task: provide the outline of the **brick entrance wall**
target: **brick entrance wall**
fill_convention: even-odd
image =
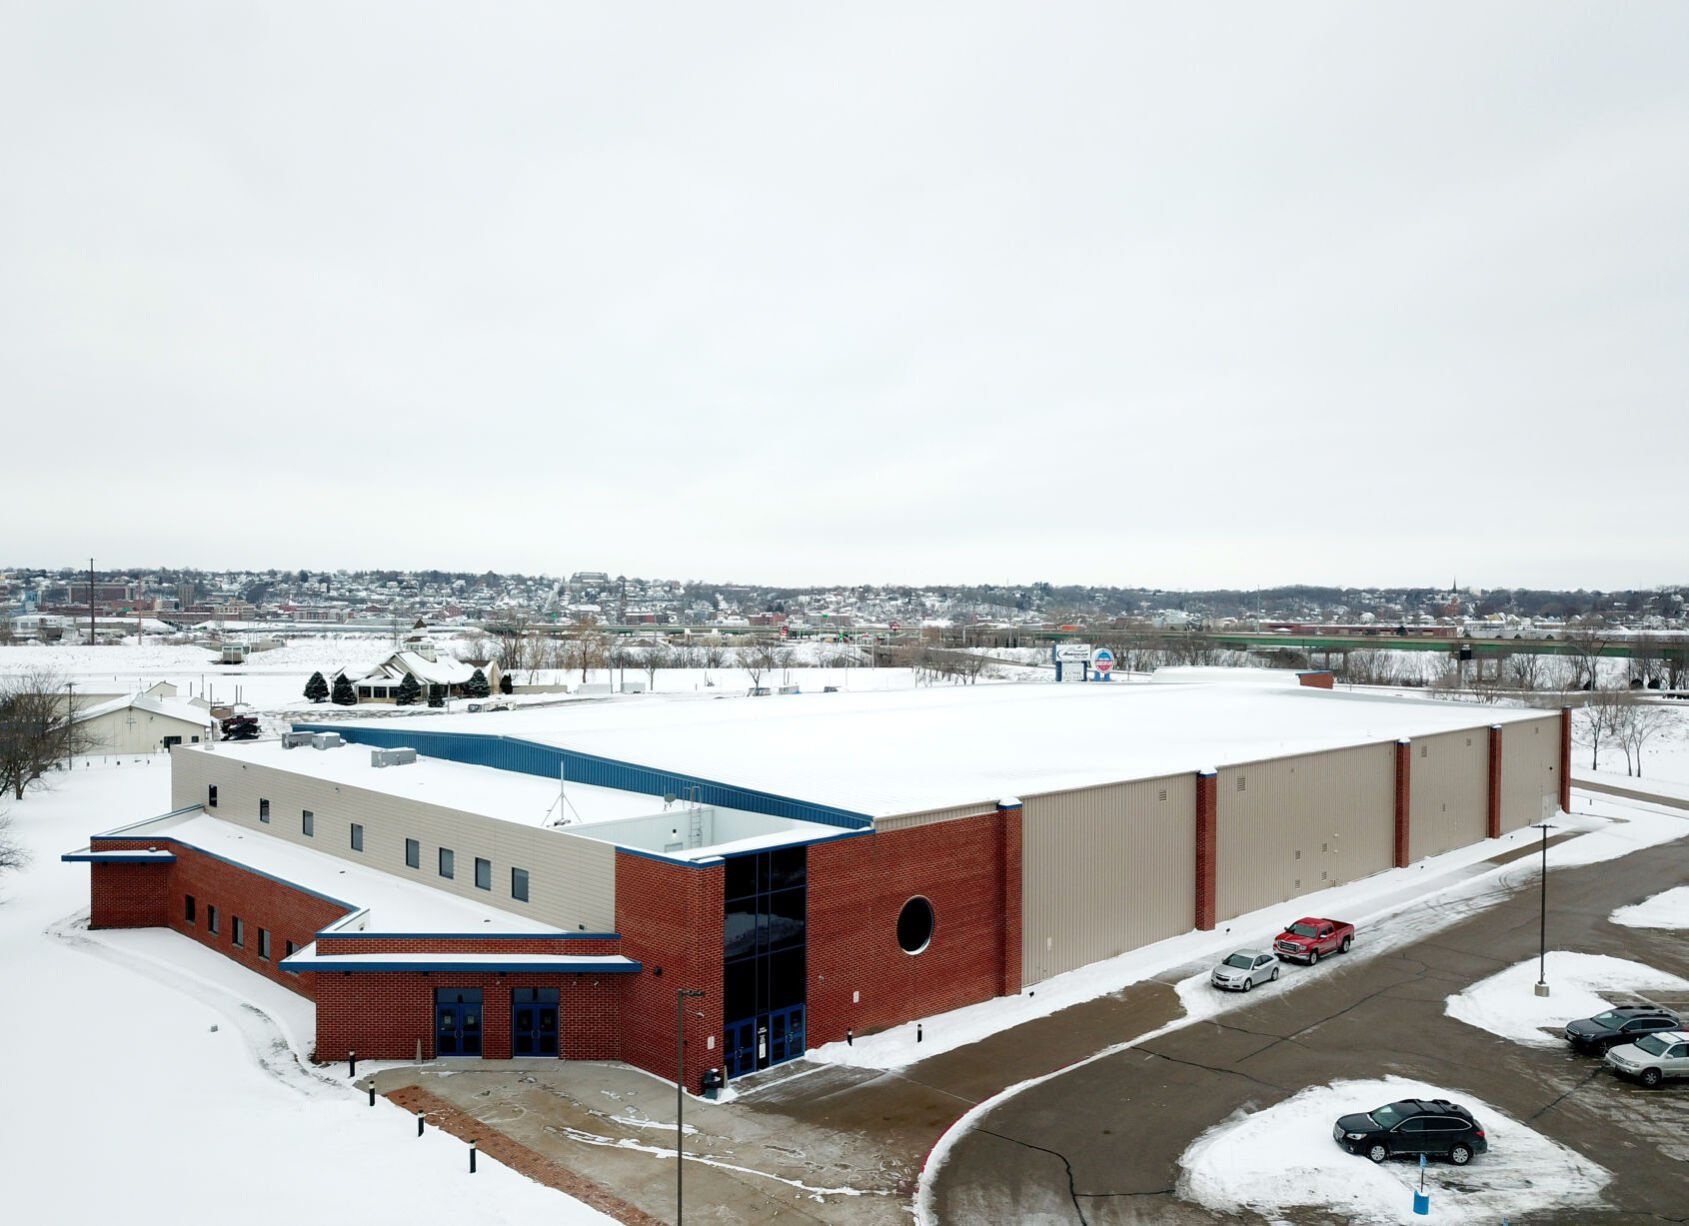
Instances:
[[[860,1034],[1020,990],[1020,809],[1012,808],[955,820],[820,843],[810,847],[808,878],[808,1044],[814,1046],[844,1038],[847,1027]],[[906,954],[897,943],[896,926],[901,907],[916,894],[930,900],[936,923],[930,945],[918,955]]]

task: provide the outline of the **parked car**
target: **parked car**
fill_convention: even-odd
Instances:
[[[1445,1157],[1455,1165],[1466,1165],[1474,1155],[1488,1151],[1486,1132],[1465,1107],[1445,1099],[1396,1101],[1369,1112],[1340,1116],[1333,1128],[1333,1138],[1351,1154],[1364,1155],[1377,1164],[1397,1156]]]
[[[1280,959],[1304,961],[1313,966],[1322,956],[1337,952],[1347,953],[1353,942],[1355,930],[1352,924],[1325,918],[1306,917],[1286,925],[1284,930],[1275,938],[1273,945],[1274,952]]]
[[[1634,1042],[1613,1046],[1605,1053],[1604,1062],[1621,1076],[1633,1077],[1649,1088],[1656,1087],[1667,1078],[1689,1078],[1689,1031],[1660,1031],[1640,1036]]]
[[[1256,950],[1244,949],[1231,954],[1217,965],[1211,974],[1211,982],[1215,987],[1227,990],[1249,991],[1257,983],[1275,980],[1280,976],[1277,960],[1273,955]]]
[[[1651,1005],[1621,1005],[1586,1019],[1574,1020],[1564,1027],[1564,1037],[1577,1049],[1588,1053],[1599,1054],[1616,1045],[1632,1043],[1644,1034],[1675,1029],[1682,1025],[1681,1019],[1671,1010]]]

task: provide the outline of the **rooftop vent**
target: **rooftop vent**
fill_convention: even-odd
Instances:
[[[309,734],[311,738],[310,744],[316,749],[323,750],[339,747],[344,743],[340,734],[333,732],[318,732]]]
[[[289,731],[283,733],[281,740],[282,748],[287,749],[311,745],[315,734],[308,732]]]
[[[400,748],[377,748],[371,750],[371,764],[375,769],[414,763],[417,759],[417,754],[414,748],[404,747]]]

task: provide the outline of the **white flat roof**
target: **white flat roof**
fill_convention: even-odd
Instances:
[[[647,695],[597,704],[417,719],[417,729],[507,735],[879,817],[966,804],[994,805],[999,797],[1055,791],[1541,717],[1545,711],[1358,694],[1312,688],[1206,683],[1194,684],[1113,683],[1060,685],[1049,682],[939,687],[910,691],[745,697]],[[411,721],[386,719],[372,725],[391,731]]]
[[[369,913],[367,922],[354,931],[372,933],[478,933],[554,934],[562,930],[516,913],[495,908],[248,829],[196,810],[122,828],[105,836],[141,840],[151,837],[176,839],[182,843]]]
[[[536,826],[556,821],[560,790],[558,780],[420,756],[415,763],[379,768],[371,766],[371,746],[351,743],[321,751],[306,745],[284,750],[279,740],[245,742],[221,742],[213,750],[202,747],[179,748],[177,752],[197,752],[252,763],[480,815]],[[569,823],[588,823],[658,814],[665,808],[661,797],[569,782],[565,790]],[[383,728],[396,721],[383,720]]]

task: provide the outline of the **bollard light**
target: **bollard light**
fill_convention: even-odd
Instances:
[[[472,1174],[476,1173],[477,1151],[477,1140],[471,1139],[469,1143],[469,1172]]]
[[[417,1137],[420,1138],[424,1135],[425,1118],[424,1111],[416,1111]]]
[[[355,1051],[349,1051],[348,1056],[349,1071],[348,1075],[350,1079],[355,1079],[356,1075],[356,1052]]]
[[[847,1042],[847,1046],[853,1046],[853,1029],[847,1028],[846,1038]]]
[[[372,1108],[375,1104],[376,1091],[372,1081],[368,1088],[368,1105]]]
[[[923,1028],[921,1023],[917,1023],[917,1043],[923,1042]]]

